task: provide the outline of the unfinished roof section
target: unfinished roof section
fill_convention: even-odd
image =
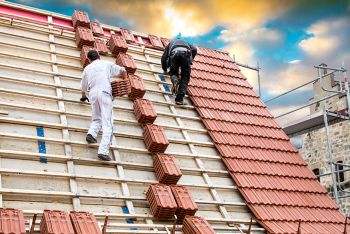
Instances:
[[[8,113],[0,116],[0,183],[0,206],[22,209],[26,220],[32,217],[33,212],[38,213],[36,229],[38,230],[41,213],[45,209],[68,211],[84,211],[93,213],[97,220],[102,224],[106,215],[110,216],[107,233],[165,233],[172,228],[173,221],[159,221],[153,217],[145,194],[150,185],[158,182],[153,165],[153,156],[145,147],[142,127],[135,117],[133,101],[126,97],[118,97],[114,104],[114,120],[115,130],[110,155],[114,161],[104,162],[97,160],[97,145],[87,146],[85,138],[91,117],[91,109],[88,103],[79,102],[81,92],[79,88],[82,72],[80,53],[76,46],[71,18],[28,8],[21,6],[15,9],[16,4],[0,2],[0,113]],[[153,48],[147,35],[131,32],[135,40],[128,42],[127,54],[133,57],[136,68],[135,75],[141,77],[146,91],[144,98],[152,101],[157,117],[154,123],[162,126],[169,141],[169,145],[165,153],[173,156],[182,175],[177,184],[188,187],[198,208],[196,215],[205,218],[217,233],[240,233],[248,231],[252,217],[251,233],[265,233],[265,229],[260,227],[239,193],[197,112],[193,106],[175,106],[169,95],[169,77],[158,76],[162,71],[160,64],[161,50]],[[102,24],[104,35],[100,39],[109,40],[111,33],[119,33],[120,29]],[[110,52],[101,59],[116,62],[115,58]],[[176,234],[180,233],[181,225],[178,225]]]
[[[341,233],[344,229],[345,216],[339,211],[334,201],[327,195],[327,191],[322,187],[275,120],[266,107],[255,93],[229,55],[221,52],[200,48],[193,65],[193,70],[189,90],[193,102],[204,123],[221,154],[222,158],[241,193],[260,223],[271,233],[296,233],[300,227],[301,233]]]

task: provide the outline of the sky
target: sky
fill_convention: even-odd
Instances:
[[[254,66],[258,63],[261,68],[261,81],[262,99],[266,100],[308,81],[316,78],[316,71],[312,66],[324,63],[334,67],[340,67],[344,62],[345,68],[350,68],[350,0],[232,0],[105,0],[101,1],[91,0],[10,0],[10,1],[68,15],[72,15],[74,9],[80,9],[88,12],[91,18],[102,23],[128,28],[137,31],[171,38],[179,35],[193,44],[227,51],[235,58],[237,62]],[[313,94],[311,85],[267,104],[273,114],[277,115],[307,103]],[[256,72],[241,69],[256,91],[258,87]],[[308,114],[307,108],[278,120],[284,123]]]

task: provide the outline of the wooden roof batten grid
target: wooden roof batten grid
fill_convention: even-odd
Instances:
[[[174,108],[176,110],[175,107],[173,105],[169,105],[170,106],[170,108]],[[224,220],[229,220],[229,219],[227,219],[226,216]],[[220,212],[224,212],[224,210],[220,210]],[[187,144],[191,145],[191,143],[189,142]],[[163,103],[166,105],[166,102]],[[192,152],[193,154],[196,154]],[[264,225],[264,223],[262,223]],[[157,77],[154,77],[157,78]],[[190,147],[191,148],[191,146]],[[209,220],[211,220],[209,219]],[[145,50],[146,51],[146,50]],[[158,54],[159,54],[159,53]],[[147,55],[147,54],[146,54]],[[146,57],[147,57],[147,56]],[[149,63],[148,63],[149,64]],[[175,114],[174,114],[175,115]],[[185,134],[184,134],[185,135]],[[228,221],[229,222],[229,221]],[[253,229],[254,229],[254,228]]]

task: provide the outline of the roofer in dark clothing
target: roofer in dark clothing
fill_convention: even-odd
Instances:
[[[183,99],[187,91],[187,87],[190,80],[190,77],[192,61],[195,57],[197,53],[197,49],[193,46],[185,41],[181,39],[175,39],[170,42],[165,48],[164,52],[161,59],[162,67],[165,74],[167,73],[167,69],[170,67],[169,76],[170,74],[172,85],[173,83],[172,92],[174,94],[176,94],[175,103],[179,105],[183,105]],[[179,78],[179,70],[181,67],[181,78]]]

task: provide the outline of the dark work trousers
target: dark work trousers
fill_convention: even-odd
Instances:
[[[187,87],[190,80],[191,67],[190,66],[190,57],[191,55],[187,52],[178,52],[173,56],[171,58],[170,76],[172,75],[176,75],[180,78],[179,85],[177,92],[177,97],[176,95],[175,101],[183,101],[183,99],[187,91]],[[181,67],[181,79],[179,76],[179,70]]]

